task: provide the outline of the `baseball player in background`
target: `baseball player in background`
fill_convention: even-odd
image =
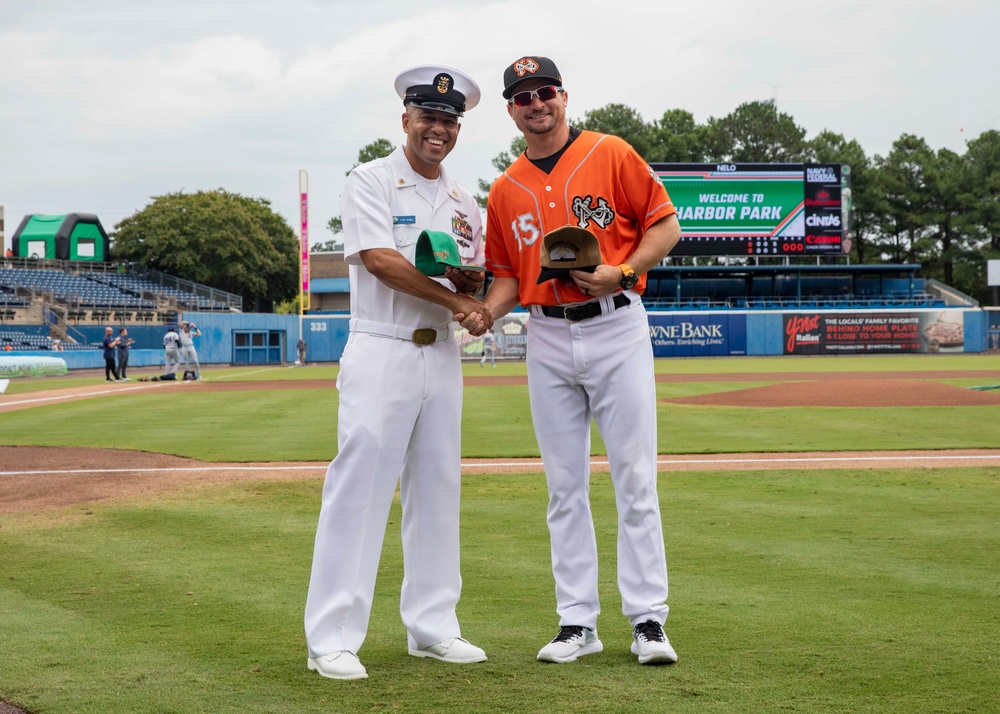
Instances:
[[[165,372],[168,374],[174,374],[180,363],[179,342],[179,336],[172,324],[163,338],[165,365]]]
[[[449,178],[440,162],[453,150],[460,130],[459,118],[478,103],[481,93],[475,82],[461,71],[446,66],[419,66],[399,74],[394,85],[403,102],[402,126],[406,144],[387,157],[361,165],[350,173],[341,201],[345,260],[349,264],[351,293],[350,333],[339,371],[338,454],[327,470],[305,613],[308,668],[332,679],[360,679],[368,675],[357,654],[366,637],[386,523],[398,482],[402,509],[403,582],[399,610],[407,632],[408,654],[459,664],[486,661],[486,652],[462,638],[456,610],[461,591],[459,545],[460,465],[462,382],[460,350],[454,331],[453,314],[472,313],[489,328],[493,320],[480,301],[470,297],[482,287],[484,275],[450,266],[444,278],[430,278],[414,266],[417,240],[423,230],[447,232],[454,237],[464,264],[484,263],[480,211],[471,193]]]
[[[487,330],[483,335],[483,354],[480,362],[480,366],[483,367],[488,359],[490,361],[492,368],[496,368],[495,359],[495,337],[492,330]]]
[[[631,650],[643,664],[674,663],[677,657],[662,629],[667,616],[667,573],[657,492],[656,391],[647,317],[639,296],[645,288],[645,272],[660,262],[681,238],[673,204],[647,163],[625,142],[616,137],[571,128],[566,121],[567,94],[555,64],[547,57],[525,56],[507,66],[503,76],[508,113],[525,138],[527,148],[490,188],[487,221],[487,264],[495,277],[484,303],[496,319],[520,303],[530,310],[527,361],[531,413],[549,488],[548,522],[560,631],[538,654],[538,660],[565,663],[604,649],[596,631],[599,611],[596,538],[589,502],[591,417],[595,420],[606,445],[618,511],[618,582],[625,615],[634,629]],[[542,236],[566,224],[586,229],[598,237],[602,261],[592,272],[574,270],[566,277],[536,283],[540,276]],[[483,332],[477,317],[456,316],[474,335]]]
[[[200,365],[198,361],[197,351],[194,345],[193,339],[202,335],[197,326],[187,322],[182,322],[179,336],[180,352],[180,356],[184,363],[185,375],[190,373],[194,379],[200,379]]]

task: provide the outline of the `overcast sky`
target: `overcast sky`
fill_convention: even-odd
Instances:
[[[394,76],[409,66],[436,61],[458,67],[475,77],[485,98],[465,117],[458,145],[445,163],[451,174],[475,192],[477,179],[496,176],[490,162],[517,134],[501,99],[503,67],[525,53],[554,58],[564,77],[571,118],[613,102],[631,105],[649,122],[674,107],[690,111],[698,122],[728,114],[743,102],[772,99],[813,137],[825,128],[857,140],[869,155],[885,154],[903,132],[922,136],[932,148],[964,152],[966,141],[1000,125],[1000,56],[995,35],[1000,26],[1000,3],[995,0],[842,0],[828,4],[793,0],[511,0],[438,0],[432,4],[401,0],[174,0],[170,2],[103,0],[0,0],[0,204],[6,208],[6,245],[25,214],[97,213],[107,230],[163,193],[217,188],[265,199],[298,231],[298,170],[309,172],[310,242],[329,239],[326,222],[339,213],[339,196],[360,148],[379,137],[402,143],[401,104],[393,89]]]

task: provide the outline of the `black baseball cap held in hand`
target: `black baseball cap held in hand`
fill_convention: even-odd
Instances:
[[[570,270],[579,270],[592,273],[602,262],[599,241],[590,231],[574,226],[567,225],[550,232],[544,236],[540,251],[541,270],[536,285],[549,280],[569,277]]]
[[[504,99],[510,99],[518,84],[531,79],[544,79],[550,81],[557,86],[562,86],[562,78],[554,62],[547,57],[535,56],[524,56],[509,65],[504,72],[504,90],[502,95]]]

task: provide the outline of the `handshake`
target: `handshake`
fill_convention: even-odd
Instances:
[[[474,298],[460,295],[459,300],[460,304],[453,314],[453,320],[468,330],[470,334],[477,337],[482,335],[493,326],[494,318],[484,303]]]
[[[453,320],[459,323],[464,327],[474,336],[480,336],[492,327],[494,320],[489,310],[482,301],[471,297],[482,288],[485,278],[485,273],[463,270],[461,268],[448,266],[444,274],[456,287],[456,304],[453,309]]]

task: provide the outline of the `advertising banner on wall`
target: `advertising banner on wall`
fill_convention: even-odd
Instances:
[[[494,354],[496,360],[524,360],[526,356],[527,330],[528,312],[508,314],[495,322],[492,330],[494,338]],[[484,341],[482,337],[474,337],[460,327],[457,332],[463,360],[481,359],[483,353],[483,347]]]
[[[655,357],[746,355],[746,314],[702,313],[689,313],[675,314],[649,313],[651,339]]]
[[[678,314],[649,313],[648,317],[650,325],[649,331],[655,357],[714,356],[746,355],[746,317],[745,313],[737,314],[684,313]],[[526,356],[527,333],[529,326],[527,313],[512,313],[497,321],[493,329],[495,340],[495,356],[497,360],[523,360]],[[465,360],[480,359],[483,353],[483,338],[470,336],[464,329],[459,329],[457,334],[461,346],[462,356]]]
[[[825,354],[845,354],[962,352],[964,348],[964,312],[951,311],[802,313],[787,313],[783,315],[784,337],[784,355]]]

